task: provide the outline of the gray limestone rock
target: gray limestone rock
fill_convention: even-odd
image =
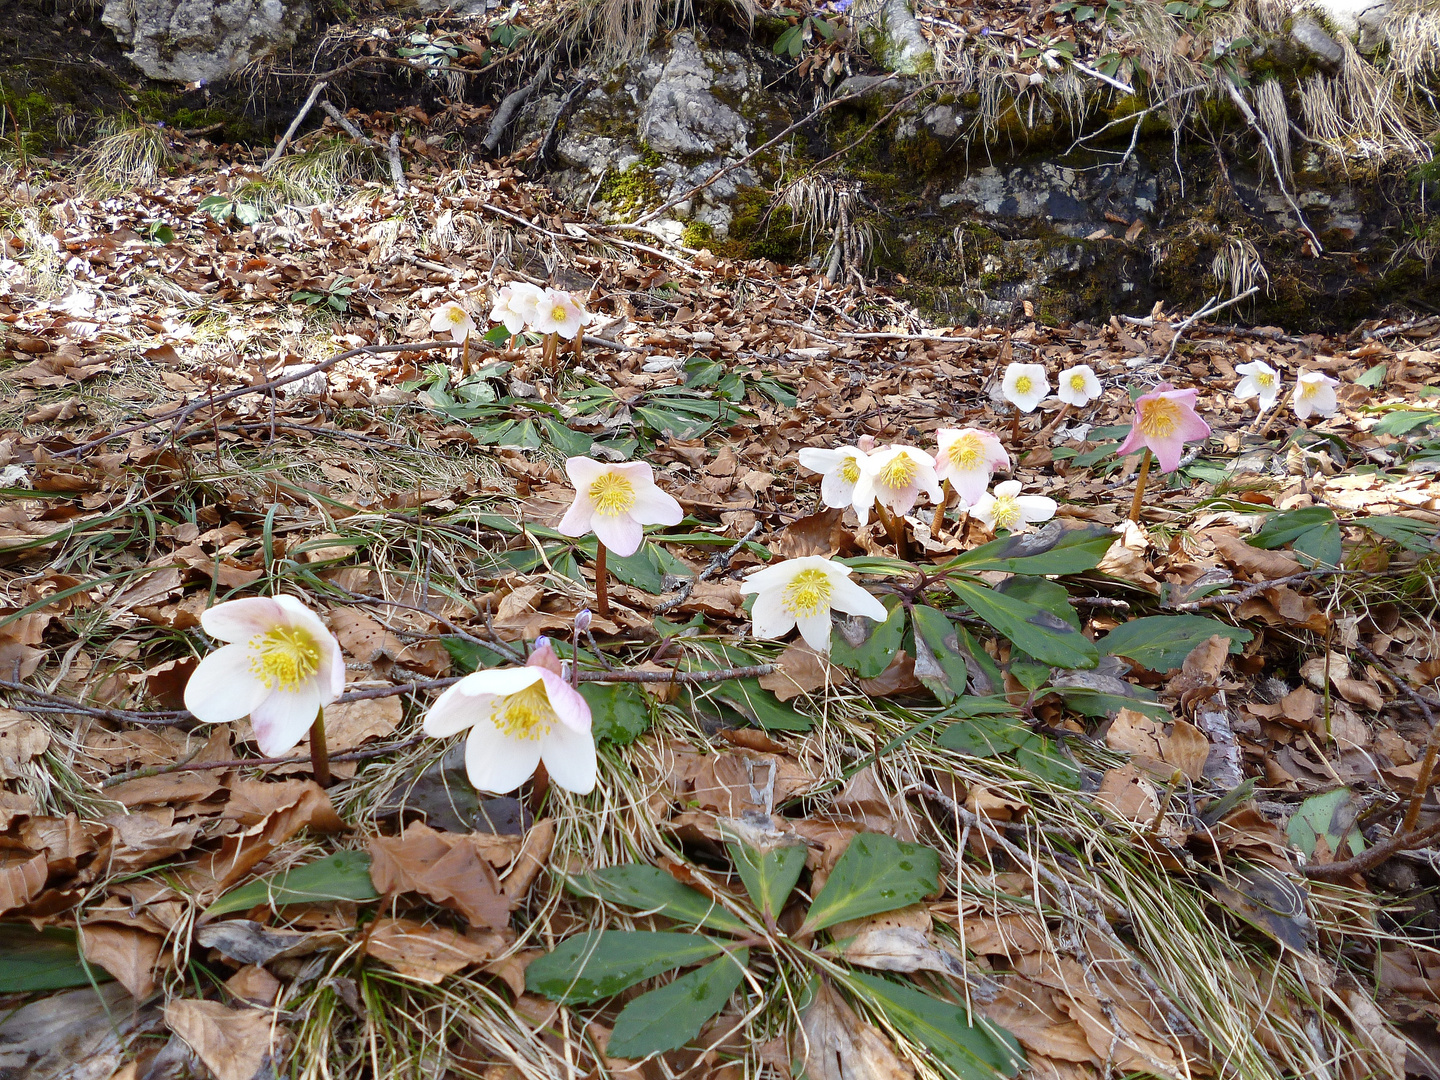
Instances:
[[[1292,25],[1290,35],[1295,42],[1326,65],[1332,67],[1338,67],[1344,59],[1344,49],[1320,24],[1315,18],[1303,14],[1295,19]]]
[[[881,0],[878,6],[868,12],[862,11],[856,14],[861,41],[877,64],[888,71],[903,74],[918,74],[933,71],[935,67],[934,56],[911,9],[909,0]]]
[[[295,41],[298,31],[311,18],[310,0],[106,0],[101,21],[114,32],[118,41],[132,50],[126,55],[150,78],[181,83],[218,80],[230,76],[254,60]]]
[[[735,163],[790,120],[764,91],[765,75],[759,64],[734,51],[713,47],[704,36],[685,29],[637,60],[605,70],[579,72],[598,81],[570,119],[555,151],[561,168],[550,174],[550,182],[566,197],[606,213],[606,201],[616,181],[623,178],[627,200],[611,201],[610,213],[629,219],[644,208],[628,201],[648,192],[648,202],[676,197],[726,165]],[[733,215],[732,201],[740,191],[761,184],[755,168],[750,164],[729,172],[694,198],[674,207],[669,220],[655,223],[661,232],[679,234],[688,220],[708,225],[716,238],[725,238]],[[526,141],[545,131],[565,90],[529,102],[521,116],[517,140]]]

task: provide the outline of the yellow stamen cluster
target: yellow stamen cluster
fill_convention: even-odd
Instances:
[[[1002,529],[1011,530],[1024,519],[1017,497],[1009,495],[999,495],[995,496],[992,510],[996,529]]]
[[[956,440],[951,446],[949,453],[950,460],[957,469],[964,471],[972,471],[983,467],[985,458],[984,445],[982,439],[974,433],[969,433]]]
[[[1299,381],[1300,395],[1303,398],[1308,398],[1314,396],[1318,393],[1321,384],[1317,382],[1303,381]]]
[[[595,479],[591,484],[589,490],[589,497],[594,502],[596,514],[606,517],[613,517],[630,511],[636,503],[636,492],[633,482],[623,475],[613,472],[606,472]]]
[[[1015,386],[1016,393],[1022,395],[1027,395],[1033,392],[1034,386],[1033,380],[1027,375],[1021,375],[1016,379]]]
[[[1275,376],[1265,372],[1261,372],[1256,375],[1256,381],[1259,386],[1268,389],[1275,384]]]
[[[1159,397],[1152,401],[1141,404],[1139,421],[1141,432],[1149,438],[1166,439],[1172,437],[1179,427],[1181,412],[1180,406],[1169,398]]]
[[[299,627],[277,626],[252,640],[251,669],[258,679],[271,689],[293,691],[317,673],[321,659],[321,648],[309,631]]]
[[[828,575],[817,569],[810,569],[799,572],[784,588],[783,605],[787,612],[798,617],[809,617],[828,610],[834,587]]]
[[[1072,389],[1078,393],[1085,391],[1086,385],[1086,381],[1083,374],[1071,374],[1070,381]]]
[[[839,472],[840,477],[846,482],[852,484],[856,483],[859,479],[860,475],[860,469],[857,459],[853,455],[845,458],[844,462],[841,466]]]
[[[538,680],[530,686],[497,701],[492,714],[492,720],[500,731],[515,738],[528,739],[537,739],[547,735],[559,718],[550,700],[543,680]]]
[[[915,478],[918,468],[916,462],[907,454],[901,453],[895,455],[880,471],[877,477],[882,486],[892,490],[899,490],[909,487]]]
[[[556,305],[552,310],[552,321],[563,323],[567,318],[569,313],[563,305]]]

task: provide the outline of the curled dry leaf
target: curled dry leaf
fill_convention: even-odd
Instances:
[[[805,642],[800,641],[786,647],[775,660],[777,670],[759,678],[761,687],[774,693],[779,700],[786,701],[841,682],[845,677],[844,671],[830,664],[827,658],[817,653]]]
[[[50,739],[48,731],[44,725],[8,708],[0,708],[0,780],[12,779],[24,775],[23,767],[49,747]]]
[[[510,908],[495,873],[482,848],[467,835],[443,834],[415,821],[398,837],[374,837],[368,846],[372,856],[371,877],[377,891],[386,897],[412,891],[463,915],[472,926],[502,929],[508,922]]]
[[[86,960],[101,967],[123,985],[138,1002],[148,999],[156,988],[155,969],[163,948],[163,938],[128,927],[91,923],[82,928],[80,934],[81,949]]]
[[[822,980],[810,1005],[800,1019],[806,1037],[804,1074],[812,1080],[913,1080],[914,1070],[897,1056],[889,1040],[874,1026],[862,1020],[827,981]]]
[[[366,951],[372,957],[383,962],[401,974],[427,984],[436,984],[466,967],[491,961],[508,946],[507,937],[494,933],[464,936],[445,928],[428,925],[411,920],[384,917],[378,920],[366,940]]]
[[[253,1080],[265,1070],[273,1070],[282,1057],[289,1033],[276,1025],[271,1013],[253,1008],[230,1008],[218,1002],[177,999],[165,1005],[164,1016],[167,1026],[182,1039],[219,1080]]]

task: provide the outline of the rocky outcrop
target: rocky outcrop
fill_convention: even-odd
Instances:
[[[882,0],[879,4],[866,9],[857,4],[852,7],[859,29],[860,38],[867,51],[879,66],[889,72],[911,75],[933,72],[935,68],[933,53],[907,0]]]
[[[131,50],[126,54],[148,78],[181,83],[212,82],[226,78],[253,61],[295,41],[299,31],[311,18],[310,0],[107,0],[101,21],[114,32],[118,41]]]
[[[560,168],[550,175],[552,183],[570,198],[615,219],[629,219],[689,190],[726,165],[733,165],[791,120],[774,97],[765,93],[766,74],[758,62],[738,52],[715,46],[697,32],[683,29],[640,59],[605,70],[579,72],[598,82],[568,120],[555,152]],[[771,162],[757,159],[726,174],[694,199],[681,202],[657,226],[678,240],[690,227],[692,237],[723,239],[729,232],[740,193],[763,184]],[[547,129],[562,101],[564,87],[531,103],[521,118],[522,140],[537,137]]]

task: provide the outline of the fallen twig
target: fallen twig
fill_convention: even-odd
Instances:
[[[1207,597],[1194,601],[1165,605],[1167,610],[1184,613],[1196,612],[1210,607],[1225,606],[1238,606],[1270,589],[1301,582],[1317,576],[1334,575],[1350,572],[1343,568],[1332,568],[1317,567],[1298,573],[1278,578],[1251,583],[1238,592]],[[1361,576],[1376,576],[1377,572],[1368,572]]]
[[[1227,78],[1222,80],[1231,98],[1261,142],[1270,160],[1279,189],[1296,217],[1299,227],[1307,236],[1313,246],[1313,254],[1318,256],[1324,252],[1323,245],[1306,220],[1302,210],[1283,180],[1284,172],[1271,140],[1259,122],[1253,110],[1232,80]]]
[[[684,603],[692,593],[695,585],[710,578],[723,570],[728,570],[731,561],[764,527],[758,520],[747,533],[722,553],[716,554],[699,574],[683,583],[676,597],[662,603],[655,608],[656,614],[664,614]]]
[[[1168,364],[1173,358],[1183,335],[1190,327],[1199,321],[1243,301],[1259,291],[1259,286],[1252,286],[1251,288],[1223,302],[1218,302],[1218,297],[1214,298],[1193,314],[1182,322],[1174,329],[1171,341],[1162,363]]]
[[[596,84],[596,80],[586,75],[565,95],[548,127],[536,157],[538,168],[543,171],[548,167],[555,153],[561,131],[572,115]]]
[[[307,765],[312,761],[307,750],[302,756],[234,759],[208,762],[183,762],[162,766],[155,766],[132,770],[109,777],[101,783],[101,788],[109,788],[131,780],[181,772],[221,770],[273,765],[296,764]],[[417,736],[403,741],[376,746],[363,750],[331,755],[328,760],[333,763],[366,760],[413,747],[424,741],[425,736]]]
[[[321,79],[314,84],[301,107],[272,152],[261,167],[261,172],[268,172],[276,163],[283,154],[295,132],[328,84],[327,80]]]
[[[253,393],[267,393],[286,385],[303,380],[317,373],[325,371],[339,362],[360,355],[379,355],[388,353],[460,348],[460,343],[450,340],[432,340],[422,342],[364,346],[335,355],[290,375],[200,399],[137,423],[116,430],[69,449],[56,452],[51,456],[56,459],[75,457],[119,437],[155,427],[169,420],[176,420],[176,430],[191,415],[203,408],[224,403]]]

